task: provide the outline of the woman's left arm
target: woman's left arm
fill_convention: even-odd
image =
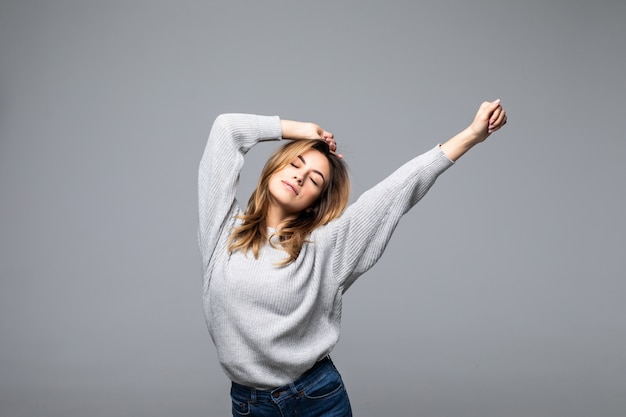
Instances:
[[[428,151],[408,162],[384,180],[366,192],[338,219],[329,224],[332,235],[333,247],[331,257],[335,276],[345,291],[359,276],[373,266],[382,254],[401,217],[423,197],[435,182],[436,178],[472,147],[486,139],[489,135],[502,127],[506,122],[506,114],[498,101],[482,103],[470,126],[443,144]]]

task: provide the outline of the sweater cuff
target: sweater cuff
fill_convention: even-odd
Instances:
[[[259,141],[263,141],[282,140],[282,131],[279,116],[259,116],[258,121]]]
[[[442,155],[449,163],[453,164],[456,162],[452,160],[441,150],[441,148],[442,144],[438,144],[436,147]]]
[[[428,151],[423,155],[428,155],[432,161],[432,162],[436,168],[435,171],[438,171],[440,173],[444,172],[445,170],[456,163],[453,161],[441,150],[440,145],[437,145],[429,151]]]

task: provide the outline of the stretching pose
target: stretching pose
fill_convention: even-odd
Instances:
[[[482,103],[469,127],[444,143],[409,161],[346,208],[349,198],[349,177],[333,135],[316,124],[283,120],[275,116],[225,114],[218,116],[212,127],[199,169],[199,244],[202,256],[204,308],[209,331],[223,369],[231,382],[232,416],[352,416],[350,404],[341,378],[329,356],[339,337],[342,297],[348,288],[380,258],[401,216],[421,199],[441,174],[466,152],[505,124],[508,118],[499,101]],[[268,160],[244,212],[236,201],[238,180],[246,152],[259,141],[290,140]]]

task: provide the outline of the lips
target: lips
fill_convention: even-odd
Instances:
[[[292,184],[288,182],[283,180],[282,182],[285,186],[287,188],[293,192],[296,196],[299,194],[296,188]]]

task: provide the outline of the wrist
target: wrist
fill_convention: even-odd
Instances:
[[[314,139],[320,137],[317,133],[317,126],[313,123],[307,122],[303,122],[288,120],[281,120],[281,124],[282,134],[283,138],[288,139],[296,140],[301,139]]]
[[[488,133],[476,129],[470,124],[461,134],[464,142],[470,147],[482,142],[488,137]]]
[[[486,140],[490,133],[485,129],[477,128],[470,124],[463,132],[464,137],[465,135],[465,140],[472,146],[482,142]]]

